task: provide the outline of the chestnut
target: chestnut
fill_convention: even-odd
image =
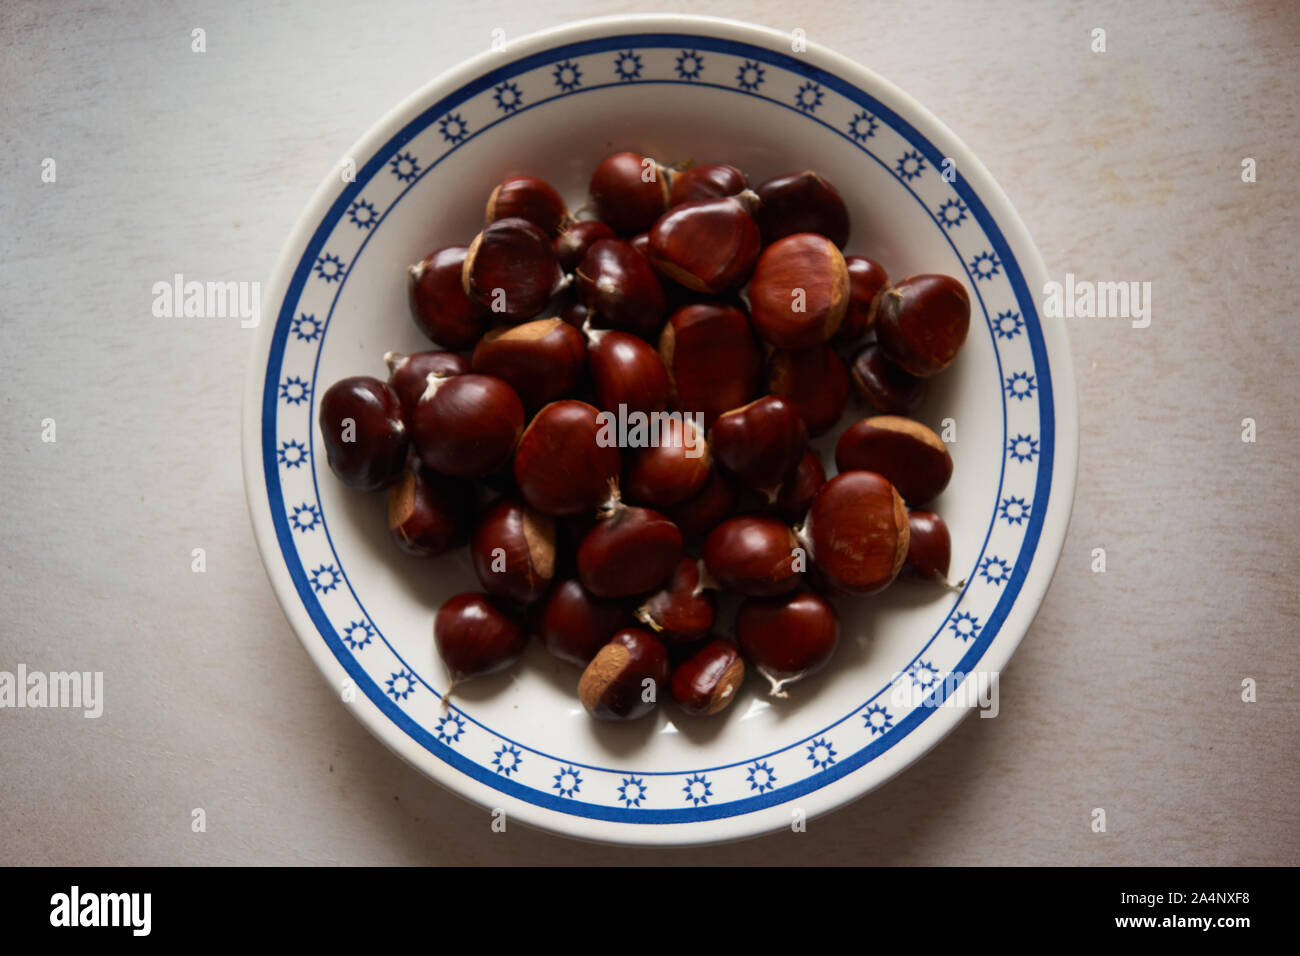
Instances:
[[[919,408],[927,392],[927,379],[919,378],[903,370],[888,360],[877,343],[868,344],[855,358],[850,370],[850,375],[857,392],[864,401],[880,413],[896,415],[911,415]]]
[[[595,597],[587,592],[575,577],[558,583],[540,605],[534,623],[536,633],[553,656],[584,668],[617,631],[635,626],[635,619],[623,602]]]
[[[406,462],[409,440],[398,393],[386,383],[366,376],[344,378],[329,387],[322,398],[318,419],[330,469],[346,486],[363,491],[381,490],[390,486],[401,477]]]
[[[674,312],[660,335],[658,348],[670,378],[673,403],[682,411],[702,413],[707,428],[723,413],[748,403],[757,391],[761,373],[761,355],[748,320],[743,312],[730,305],[700,303],[686,306]]]
[[[782,238],[766,248],[758,259],[749,288],[751,318],[759,336],[777,348],[790,349],[812,348],[829,340],[838,329],[846,312],[849,299],[849,282],[847,268],[839,249],[826,237],[805,232]]]
[[[724,710],[736,697],[745,675],[744,663],[736,646],[724,639],[714,639],[674,669],[671,678],[671,689],[674,697],[683,710],[691,716],[713,716]]]
[[[696,200],[675,206],[658,219],[650,233],[649,242],[649,259],[657,270],[682,286],[697,292],[715,294],[741,285],[749,278],[760,251],[759,231],[751,214],[755,201],[753,194],[749,192],[725,198]]]
[[[772,596],[797,589],[801,580],[799,556],[795,553],[801,545],[790,527],[775,518],[745,515],[728,519],[717,526],[705,540],[703,557],[708,573],[721,587],[751,596]]]
[[[663,644],[648,632],[635,628],[627,628],[616,633],[588,664],[579,681],[578,694],[584,708],[596,718],[608,720],[629,720],[643,717],[654,710],[661,690],[667,690],[670,673],[668,653]]]
[[[455,685],[465,680],[498,672],[510,666],[522,655],[527,643],[527,634],[512,611],[499,601],[480,593],[466,592],[449,598],[436,613],[434,625],[435,645]]]
[[[582,377],[586,360],[586,341],[582,333],[558,317],[534,320],[520,325],[498,327],[487,332],[475,347],[471,361],[473,372],[498,377],[514,388],[527,409],[535,410],[574,391]]]
[[[708,480],[711,470],[711,460],[703,431],[693,418],[661,418],[657,443],[635,450],[627,467],[624,485],[627,497],[635,502],[657,508],[664,508],[679,504],[700,492]]]
[[[943,519],[934,512],[917,510],[909,513],[909,544],[904,564],[900,572],[900,577],[931,582],[947,586],[951,555],[951,541],[949,531]]]
[[[663,288],[648,260],[628,243],[617,239],[601,239],[591,245],[575,273],[587,308],[598,317],[602,325],[648,338],[659,333],[667,308]]]
[[[896,489],[881,475],[867,471],[844,471],[823,485],[814,498],[801,532],[812,560],[829,587],[851,594],[865,595],[877,592],[890,584],[898,574],[908,550],[909,530],[907,511]]]
[[[540,410],[521,436],[515,455],[513,470],[515,481],[525,501],[534,509],[550,515],[576,515],[595,512],[606,499],[610,480],[619,477],[622,465],[620,452],[616,442],[603,442],[599,411],[589,404],[574,400],[562,400],[549,404]]]
[[[452,351],[420,351],[409,355],[389,351],[383,358],[390,371],[389,384],[397,393],[404,415],[408,418],[428,386],[428,377],[431,373],[446,377],[465,373],[470,370],[467,362],[460,356]]]
[[[521,605],[528,604],[540,598],[550,586],[556,567],[556,522],[552,516],[542,514],[511,497],[503,497],[482,517],[474,531],[469,551],[475,572],[487,593]]]
[[[399,481],[389,490],[387,508],[388,527],[399,550],[415,556],[438,556],[465,543],[473,520],[475,501],[474,488],[467,482],[441,475],[426,467],[413,455]]]
[[[739,499],[739,490],[733,480],[716,468],[711,468],[703,488],[696,494],[678,505],[668,508],[665,512],[687,538],[702,537],[735,512]]]
[[[667,171],[652,159],[632,152],[619,152],[606,157],[597,165],[590,180],[589,193],[591,204],[598,218],[620,234],[631,235],[649,230],[668,205],[670,193]]]
[[[485,224],[490,224],[498,220],[508,218],[521,218],[532,223],[548,236],[555,236],[561,224],[568,216],[564,201],[550,184],[536,177],[528,176],[517,176],[508,178],[494,188],[489,197],[485,212]]]
[[[629,245],[645,258],[648,261],[650,261],[650,232],[643,232],[627,240]]]
[[[777,514],[784,520],[792,524],[800,522],[806,514],[814,497],[827,480],[824,466],[820,456],[814,449],[807,449],[793,472],[788,475],[778,491],[774,505]]]
[[[848,373],[843,362],[829,344],[797,351],[774,350],[768,361],[767,380],[769,393],[785,399],[794,405],[804,420],[809,436],[816,437],[830,430],[839,420],[847,405],[850,386]]]
[[[463,269],[468,249],[462,245],[437,249],[408,270],[410,275],[409,296],[412,315],[417,326],[434,342],[445,349],[460,350],[471,348],[487,327],[488,313],[466,294],[462,279]]]
[[[712,629],[716,614],[716,597],[706,586],[701,571],[699,558],[682,557],[668,583],[645,599],[635,611],[636,618],[648,626],[664,641],[670,643],[686,643],[704,636]]]
[[[826,237],[841,250],[846,245],[850,227],[847,209],[838,191],[829,181],[811,170],[774,177],[760,184],[755,191],[762,202],[757,215],[764,245],[769,245],[784,237],[798,233],[815,233]]]
[[[904,370],[917,377],[927,377],[936,374],[949,366],[965,341],[970,324],[970,300],[965,286],[954,278],[944,275],[916,275],[904,279],[882,294],[876,321],[877,341],[886,356]]]
[[[746,485],[765,494],[772,502],[787,475],[797,466],[807,447],[807,429],[798,410],[790,401],[774,396],[766,396],[717,417],[708,435],[709,446],[714,459]]]
[[[931,429],[914,420],[898,416],[876,416],[856,422],[842,433],[836,445],[836,463],[840,471],[861,470],[876,472],[890,481],[907,504],[913,508],[923,505],[942,492],[951,478],[953,463],[945,444]]]
[[[496,377],[470,373],[450,377],[431,374],[424,394],[417,403],[410,417],[411,439],[426,466],[443,474],[464,478],[481,478],[496,472],[508,463],[524,427],[525,413],[519,397],[509,385]]]
[[[625,504],[618,493],[616,483],[611,483],[612,490],[598,521],[581,541],[577,554],[578,574],[583,587],[598,597],[619,598],[642,594],[658,588],[673,572],[683,554],[684,542],[679,529],[664,515],[654,510]]]
[[[477,235],[469,247],[463,266],[462,281],[466,294],[480,306],[510,322],[518,322],[535,317],[546,308],[561,278],[558,261],[548,236],[535,225],[522,218],[514,217],[493,221]]]
[[[786,698],[785,686],[820,671],[832,657],[839,640],[839,619],[834,607],[815,593],[806,591],[795,594],[766,598],[748,598],[739,607],[735,623],[735,632],[741,650],[758,671],[769,681],[771,697]]]
[[[584,220],[562,226],[553,244],[556,255],[563,270],[568,273],[572,273],[578,268],[590,246],[600,239],[617,239],[617,234],[606,224],[597,220]]]
[[[691,167],[674,173],[671,178],[670,197],[670,206],[675,207],[687,202],[706,199],[714,199],[737,195],[748,189],[748,179],[742,171],[728,164],[707,164]]]
[[[851,346],[860,341],[871,329],[875,321],[882,292],[889,288],[889,279],[886,270],[878,263],[866,257],[858,256],[846,256],[845,261],[849,279],[849,299],[844,318],[832,340],[835,345]]]
[[[618,413],[621,406],[626,406],[626,412],[643,412],[648,414],[665,410],[669,399],[669,379],[662,360],[653,347],[634,335],[616,330],[587,328],[587,356],[596,404],[602,410]]]

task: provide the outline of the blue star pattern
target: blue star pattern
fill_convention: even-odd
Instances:
[[[306,446],[295,440],[291,439],[282,443],[278,451],[278,462],[288,468],[297,468],[302,466],[307,459]]]
[[[1010,524],[1018,525],[1022,523],[1029,517],[1030,507],[1024,498],[1010,496],[1002,500],[999,509],[999,515]]]
[[[1036,387],[1033,375],[1027,372],[1017,372],[1006,379],[1006,390],[1009,395],[1021,401],[1031,397]]]
[[[931,664],[923,660],[918,660],[909,667],[907,672],[910,676],[914,685],[923,690],[927,690],[932,687],[938,682],[939,674],[936,668]]]
[[[435,730],[438,739],[445,743],[457,743],[465,730],[465,722],[458,714],[450,713],[439,718]]]
[[[1000,586],[1006,582],[1010,575],[1010,566],[1001,558],[994,556],[990,556],[983,561],[979,568],[979,573],[989,583]]]
[[[555,782],[551,788],[558,790],[561,797],[574,797],[576,793],[580,792],[581,782],[580,772],[575,768],[568,766],[555,775]]]
[[[1025,328],[1025,323],[1019,313],[1009,310],[998,314],[993,324],[993,328],[998,338],[1011,340]]]
[[[970,272],[979,280],[986,280],[1000,274],[1001,263],[992,252],[981,252],[974,257],[969,266]]]
[[[520,750],[512,744],[505,744],[493,755],[493,765],[498,773],[508,777],[518,769],[522,762],[522,755]]]
[[[710,782],[701,774],[697,774],[687,778],[683,789],[686,795],[686,802],[691,803],[695,806],[708,803],[709,798],[712,794]]]
[[[1035,439],[1028,435],[1018,434],[1008,444],[1008,454],[1016,462],[1027,462],[1032,461],[1039,451],[1039,442]]]
[[[404,669],[391,674],[390,678],[386,680],[386,693],[395,700],[405,700],[417,688],[410,671]]]
[[[415,180],[420,172],[420,166],[417,159],[408,152],[403,152],[390,161],[391,171],[400,182],[411,182]]]
[[[354,651],[362,649],[370,644],[375,633],[373,626],[367,621],[352,621],[343,630],[341,635],[345,643]]]
[[[458,112],[445,117],[438,122],[439,132],[448,143],[457,144],[465,140],[469,132],[469,127]]]
[[[823,102],[823,93],[819,85],[810,81],[804,83],[795,94],[794,103],[798,109],[808,114],[812,115]]]
[[[836,752],[824,737],[813,742],[807,746],[808,751],[807,758],[813,765],[815,769],[821,770],[835,763]]]
[[[332,564],[327,565],[323,564],[314,571],[310,572],[310,580],[313,588],[317,593],[324,594],[331,592],[337,588],[341,579],[338,569]]]
[[[317,507],[308,503],[304,503],[299,506],[295,506],[290,517],[290,523],[295,531],[304,532],[316,529],[321,523],[321,513]]]
[[[761,793],[773,790],[777,779],[772,767],[765,762],[756,762],[748,768],[747,782],[749,782],[751,790],[755,790]]]
[[[577,64],[569,60],[555,64],[553,76],[556,84],[563,93],[571,92],[581,85],[582,72]]]
[[[497,87],[494,92],[494,98],[498,108],[507,114],[514,112],[522,105],[523,95],[516,84],[512,82],[506,82]]]
[[[303,313],[291,322],[291,330],[297,340],[310,343],[314,341],[322,335],[324,330],[324,324],[318,321],[315,316]]]
[[[348,208],[349,220],[359,228],[365,230],[372,228],[378,219],[378,213],[376,207],[368,201],[358,200]]]
[[[961,201],[954,199],[949,199],[940,206],[936,213],[936,220],[948,229],[954,228],[968,217],[968,209]]]
[[[978,635],[979,627],[978,619],[972,614],[968,612],[959,612],[950,620],[948,627],[953,631],[955,636],[959,638],[964,642],[973,639]]]
[[[738,71],[736,81],[738,86],[743,90],[751,92],[757,91],[764,81],[765,71],[759,63],[752,61],[744,61]]]
[[[925,162],[917,151],[908,151],[896,162],[896,173],[903,181],[910,181],[919,177],[926,168]]]
[[[698,80],[703,69],[703,58],[697,51],[683,50],[677,58],[675,67],[678,78],[689,82]]]
[[[624,779],[618,789],[619,799],[628,807],[639,807],[648,794],[643,779],[631,776]]]
[[[329,283],[341,281],[344,270],[344,264],[340,258],[331,254],[324,254],[317,261],[315,267],[316,274]]]
[[[619,80],[627,82],[640,78],[642,69],[642,62],[640,56],[631,51],[619,53],[614,62],[615,73]]]
[[[848,125],[847,130],[854,140],[862,143],[874,136],[879,124],[876,118],[868,112],[862,111],[854,116]]]
[[[280,384],[280,398],[292,405],[301,404],[307,402],[309,395],[308,388],[310,383],[297,377],[290,377]]]
[[[870,730],[873,738],[877,735],[882,735],[893,727],[893,719],[884,706],[874,703],[863,712],[865,727]]]

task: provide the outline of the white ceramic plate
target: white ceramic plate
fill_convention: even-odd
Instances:
[[[430,84],[383,118],[349,153],[356,177],[332,176],[320,187],[289,240],[270,282],[247,385],[243,447],[247,496],[261,553],[279,600],[307,651],[363,723],[389,747],[453,792],[528,824],[581,838],[640,845],[726,841],[789,826],[797,810],[810,818],[850,801],[893,777],[951,731],[969,708],[929,706],[953,698],[951,675],[999,672],[1025,633],[1048,586],[1065,536],[1075,482],[1077,429],[1074,383],[1064,328],[1041,322],[1036,297],[1046,277],[1040,256],[1002,190],[964,145],[922,106],[861,66],[812,44],[794,53],[790,35],[713,18],[637,16],[586,21],[512,42],[504,52],[487,52]],[[939,378],[919,418],[938,430],[949,417],[955,424],[955,480],[934,506],[953,532],[953,578],[970,582],[958,593],[901,584],[872,599],[841,603],[843,641],[829,669],[794,688],[787,702],[770,702],[754,679],[724,716],[708,720],[687,719],[669,703],[649,719],[618,727],[589,719],[576,699],[577,672],[535,646],[510,673],[464,685],[445,711],[439,695],[449,684],[430,639],[434,611],[448,595],[479,588],[464,555],[422,562],[397,553],[386,535],[383,497],[353,494],[334,479],[320,451],[316,404],[327,385],[348,374],[384,375],[383,353],[428,348],[408,316],[405,268],[438,245],[467,243],[480,226],[485,196],[503,176],[525,172],[543,176],[578,206],[594,164],[613,149],[634,149],[666,161],[731,162],[758,180],[812,166],[839,186],[853,215],[848,252],[871,255],[896,276],[943,271],[966,281],[975,314],[960,361]]]

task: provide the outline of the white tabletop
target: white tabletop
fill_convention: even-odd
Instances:
[[[433,785],[371,738],[321,679],[281,615],[253,546],[239,466],[240,401],[252,335],[230,320],[155,319],[151,286],[178,273],[211,280],[264,279],[308,197],[349,145],[387,109],[428,79],[486,47],[496,26],[510,36],[626,6],[604,1],[393,4],[328,3],[131,5],[45,4],[0,6],[0,525],[0,669],[103,671],[106,713],[94,721],[65,710],[0,709],[0,863],[165,863],[1299,863],[1298,760],[1300,590],[1296,308],[1300,221],[1295,194],[1300,18],[1286,0],[1246,4],[836,3],[724,2],[691,9],[795,29],[871,67],[935,110],[980,156],[1019,209],[1055,277],[1152,282],[1153,320],[1146,330],[1120,320],[1068,319],[1081,406],[1080,474],[1071,530],[1051,593],[1002,681],[1000,720],[969,720],[921,762],[884,788],[796,833],[717,848],[655,852],[583,845],[516,826],[495,835],[489,815]],[[1093,28],[1106,30],[1107,53],[1091,52]],[[1242,679],[1257,681],[1258,702],[1242,702]],[[206,30],[206,54],[191,52],[193,28]],[[1241,182],[1245,157],[1256,159],[1258,182]],[[1257,421],[1258,441],[1240,440],[1245,417]],[[206,573],[191,571],[193,548],[206,550]],[[1096,547],[1106,548],[1107,572],[1091,571]],[[1092,832],[1093,809],[1106,810],[1106,833]],[[44,158],[54,158],[57,181],[41,182]],[[55,419],[56,443],[42,442],[43,420]]]

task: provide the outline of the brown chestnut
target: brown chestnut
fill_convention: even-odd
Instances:
[[[591,177],[589,191],[591,204],[598,218],[622,235],[632,235],[649,230],[668,205],[670,193],[667,171],[652,159],[632,152],[619,152],[606,157],[598,164]]]
[[[736,636],[742,652],[769,682],[771,697],[786,698],[785,686],[820,671],[832,657],[839,640],[839,619],[834,607],[815,593],[805,591],[797,594],[766,598],[748,598],[738,609],[735,625]]]
[[[535,630],[550,653],[560,659],[584,668],[617,631],[635,626],[635,619],[623,602],[595,597],[587,592],[575,577],[557,584],[543,602],[537,605],[540,609],[535,618]]]
[[[733,480],[716,468],[711,468],[703,488],[695,495],[683,502],[664,511],[687,538],[702,537],[735,512],[739,499],[739,490]]]
[[[664,641],[670,643],[686,643],[702,637],[712,629],[716,614],[716,596],[705,586],[698,558],[682,557],[666,585],[646,598],[635,612],[636,618],[648,626]]]
[[[800,522],[807,513],[814,497],[827,480],[824,466],[820,455],[814,449],[808,449],[793,472],[785,479],[778,492],[774,504],[776,512],[782,519],[793,524]]]
[[[485,224],[508,218],[521,218],[532,223],[548,236],[554,236],[568,214],[564,201],[550,184],[536,177],[528,176],[516,176],[508,178],[494,188],[488,199],[485,214]]]
[[[461,245],[437,249],[408,270],[410,277],[409,296],[412,315],[417,326],[434,342],[445,349],[460,350],[471,348],[487,327],[488,313],[466,294],[462,280],[464,264],[468,250]]]
[[[713,716],[724,710],[736,697],[745,677],[744,663],[736,646],[724,639],[714,639],[673,670],[671,684],[673,696],[686,713],[693,716]]]
[[[449,598],[438,611],[434,623],[435,645],[454,683],[500,671],[510,666],[522,655],[527,643],[527,634],[516,618],[515,614],[502,603],[483,594],[467,592]]]
[[[774,177],[759,185],[755,190],[762,203],[757,216],[761,230],[764,245],[769,245],[784,237],[798,233],[816,233],[826,237],[841,250],[846,245],[850,227],[848,212],[839,192],[829,181],[811,170]]]
[[[909,515],[909,544],[906,558],[899,577],[931,582],[947,586],[951,555],[951,541],[948,528],[940,516],[931,511],[911,511]]]
[[[603,410],[618,414],[622,405],[625,411],[651,413],[662,411],[667,407],[669,396],[669,379],[661,357],[647,342],[629,333],[615,330],[587,328],[587,357],[596,405]]]
[[[816,437],[830,430],[839,420],[847,405],[850,382],[844,363],[829,345],[795,351],[776,349],[768,361],[767,381],[770,394],[786,399],[796,407],[805,422],[809,436]]]
[[[413,455],[402,477],[389,491],[387,511],[388,526],[398,548],[409,555],[436,557],[465,543],[473,520],[475,504],[474,488],[467,482],[441,475],[426,467]]]
[[[748,320],[743,312],[729,305],[696,304],[686,306],[674,312],[659,338],[659,353],[669,373],[674,405],[682,411],[703,413],[706,427],[712,425],[720,414],[748,403],[757,392],[761,371],[761,355]]]
[[[578,574],[584,588],[598,597],[621,598],[653,591],[668,579],[682,558],[684,543],[679,529],[664,515],[654,510],[625,504],[621,500],[615,484],[600,515],[600,519],[580,542],[577,555]]]
[[[466,294],[481,307],[509,322],[519,322],[535,317],[546,308],[561,279],[559,265],[548,235],[526,219],[514,217],[497,220],[486,226],[471,243],[464,262],[462,280]]]
[[[841,434],[836,447],[836,463],[840,471],[860,470],[876,472],[890,481],[910,507],[920,507],[942,492],[951,478],[953,462],[944,442],[928,427],[911,419],[898,416],[876,416],[854,423]]]
[[[647,259],[627,242],[615,239],[601,239],[591,245],[575,273],[587,307],[604,326],[648,338],[658,334],[667,310],[663,287]]]
[[[807,429],[797,408],[790,402],[776,396],[767,396],[719,416],[708,435],[709,445],[713,458],[746,485],[766,495],[772,501],[786,477],[797,466],[807,447]]]
[[[759,230],[751,214],[755,201],[752,193],[744,193],[739,196],[691,201],[675,206],[658,219],[650,233],[649,257],[656,270],[692,291],[715,294],[742,285],[752,272],[760,250]]]
[[[888,358],[904,370],[916,376],[925,377],[936,374],[949,366],[965,341],[970,324],[970,299],[964,285],[954,278],[944,275],[916,275],[904,279],[882,294],[876,322],[877,341]]]
[[[363,492],[388,488],[401,477],[407,458],[409,441],[399,396],[389,384],[367,376],[355,376],[338,381],[325,392],[319,409],[319,423],[330,469],[345,485]]]
[[[562,269],[570,273],[576,270],[592,244],[601,239],[613,239],[618,237],[613,229],[604,223],[597,220],[584,220],[562,226],[559,234],[554,241],[554,248]]]
[[[705,164],[674,172],[671,177],[670,206],[675,207],[684,203],[698,200],[723,198],[740,194],[748,188],[748,179],[742,171],[728,164]]]
[[[599,410],[588,404],[574,400],[560,400],[540,409],[521,437],[515,454],[513,470],[515,481],[526,502],[536,510],[553,515],[577,515],[595,512],[607,498],[610,480],[618,477],[621,471],[621,455],[616,442],[603,442]]]
[[[528,604],[540,598],[550,586],[556,567],[556,523],[554,518],[539,512],[510,497],[504,497],[488,510],[475,529],[470,548],[473,567],[486,592],[519,604]]]
[[[862,256],[847,256],[845,261],[849,279],[849,299],[844,318],[832,339],[833,344],[847,346],[855,345],[871,330],[877,314],[881,293],[889,287],[888,273],[878,262]]]
[[[919,408],[927,392],[927,379],[919,378],[904,371],[887,359],[877,343],[873,343],[866,346],[854,359],[850,372],[851,378],[860,397],[869,405],[882,414],[910,415]]]
[[[899,494],[887,480],[878,474],[866,471],[844,471],[829,481],[817,492],[800,533],[818,570],[830,587],[851,594],[864,595],[874,593],[889,585],[898,574],[907,553],[909,534],[907,511]]]
[[[498,377],[512,387],[528,409],[535,410],[574,391],[581,379],[586,361],[586,341],[582,333],[558,317],[534,320],[517,326],[501,326],[488,331],[475,347],[471,361],[473,372]]]
[[[782,238],[766,248],[758,259],[749,288],[751,318],[759,336],[777,348],[792,349],[812,348],[829,340],[840,327],[849,302],[849,279],[845,262],[838,248],[826,237],[804,232]]]
[[[770,596],[792,591],[799,586],[805,558],[797,538],[789,526],[774,518],[758,516],[737,516],[720,524],[706,537],[703,560],[710,575],[721,587],[751,596]]]
[[[663,643],[646,631],[636,628],[629,628],[618,632],[596,655],[587,666],[579,680],[578,693],[584,708],[596,718],[608,720],[630,720],[645,716],[654,710],[661,692],[669,691],[670,667],[668,653]]]
[[[708,480],[711,470],[711,460],[704,432],[693,418],[672,417],[659,419],[657,440],[648,446],[639,448],[632,453],[626,470],[624,486],[627,497],[634,502],[657,508],[665,508],[682,503],[701,491]]]
[[[523,405],[514,390],[502,380],[491,376],[470,373],[448,377],[431,374],[428,378],[428,386],[409,417],[412,442],[426,466],[443,474],[464,478],[482,478],[500,469],[508,463],[523,429],[525,417]]]
[[[423,351],[406,355],[390,351],[383,358],[390,372],[389,383],[396,392],[401,403],[404,415],[408,418],[428,386],[428,375],[435,374],[444,377],[462,374],[470,370],[467,362],[456,353],[447,351]]]

